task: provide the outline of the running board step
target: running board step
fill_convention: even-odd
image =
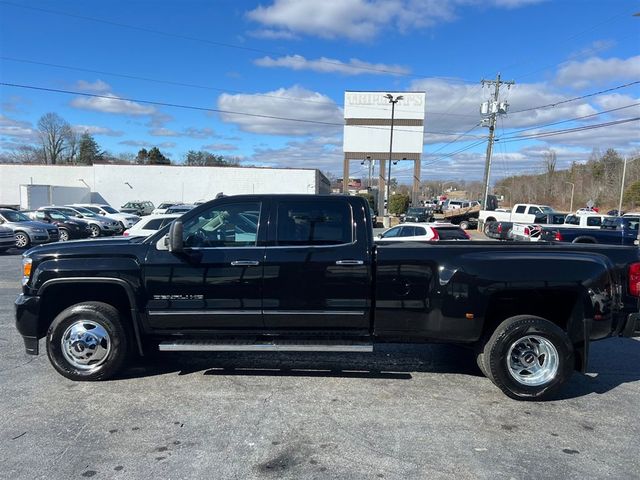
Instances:
[[[289,341],[280,339],[261,342],[250,342],[239,340],[235,341],[227,340],[222,341],[216,340],[178,340],[161,342],[159,345],[159,351],[179,351],[183,352],[190,351],[194,352],[201,351],[239,351],[262,352],[373,352],[373,344],[364,342],[343,343],[324,341],[302,341],[297,339]]]

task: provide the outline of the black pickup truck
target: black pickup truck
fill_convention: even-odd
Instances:
[[[129,354],[142,355],[151,351],[302,351],[371,352],[377,342],[445,342],[469,345],[476,351],[479,368],[504,392],[515,399],[543,399],[555,394],[575,370],[585,371],[590,341],[613,336],[632,336],[638,327],[638,297],[640,293],[640,260],[637,248],[578,245],[503,244],[494,242],[374,245],[371,219],[365,199],[345,196],[253,195],[224,197],[197,207],[145,240],[118,238],[41,246],[25,252],[23,259],[23,292],[16,301],[17,326],[29,354],[38,355],[40,338],[46,337],[48,358],[59,373],[72,380],[99,380],[113,376],[125,365]]]
[[[638,245],[638,226],[640,222],[640,217],[608,217],[603,219],[600,228],[588,228],[551,226],[542,228],[540,239],[556,243],[582,243],[616,245]]]

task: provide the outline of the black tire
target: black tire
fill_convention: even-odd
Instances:
[[[462,221],[461,223],[460,221],[459,227],[463,230],[468,230],[470,227],[470,225],[468,221]]]
[[[59,241],[64,242],[69,241],[70,239],[70,234],[68,230],[64,228],[60,228],[59,231]]]
[[[127,330],[121,321],[119,311],[109,304],[98,302],[85,302],[70,306],[57,315],[48,330],[46,342],[47,354],[52,365],[60,374],[72,380],[79,381],[89,381],[104,380],[112,377],[118,373],[124,365],[129,353],[131,342],[127,335]],[[93,366],[89,365],[84,368],[80,368],[69,361],[63,350],[63,336],[72,325],[77,325],[81,322],[91,322],[102,327],[108,335],[108,351],[102,362]],[[84,351],[89,349],[82,346],[79,347]]]
[[[31,242],[29,235],[24,232],[20,231],[16,232],[15,231],[16,244],[16,248],[22,249],[26,249],[30,246]]]
[[[489,236],[489,232],[490,224],[492,222],[485,222],[483,230],[483,233],[486,235],[484,236]]]
[[[573,346],[565,331],[551,322],[543,318],[529,315],[518,315],[510,318],[502,322],[491,335],[484,348],[479,363],[484,366],[488,378],[509,397],[518,400],[546,400],[552,398],[571,377],[574,367],[574,353]],[[540,364],[541,354],[536,365],[541,365],[551,372],[548,380],[536,385],[526,384],[516,378],[527,378],[528,374],[517,376],[510,372],[508,355],[511,347],[520,340],[529,337],[533,337],[553,346],[555,354],[547,355]],[[558,365],[555,370],[549,368],[554,362]]]
[[[90,227],[91,232],[90,235],[91,238],[96,238],[100,236],[101,234],[101,230],[99,226],[95,224],[91,224]]]

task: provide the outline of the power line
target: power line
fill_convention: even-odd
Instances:
[[[509,132],[509,135],[516,133],[533,130],[550,126],[571,122],[593,117],[638,106],[640,106],[640,103],[635,103],[633,104],[629,104],[624,106],[606,110],[587,115],[582,116],[559,121],[549,123],[526,128],[523,129],[513,130]]]
[[[54,93],[83,96],[85,97],[106,99],[114,101],[127,102],[134,102],[149,105],[192,110],[214,113],[262,118],[319,125],[330,126],[343,127],[344,123],[286,117],[264,114],[235,111],[190,105],[133,98],[97,94],[29,85],[6,82],[0,82],[0,85],[5,86]],[[353,125],[354,127],[372,129],[376,130],[387,131],[385,127],[370,126],[364,125]],[[406,129],[396,128],[395,130],[415,133],[415,131]],[[460,135],[457,132],[451,133],[440,132],[440,134],[451,135]]]
[[[534,134],[519,136],[509,137],[499,140],[502,142],[507,143],[534,139],[567,134],[612,126],[623,124],[640,120],[640,117],[629,118],[620,120],[584,126],[561,130],[544,132]]]
[[[94,17],[27,5],[19,4],[3,0],[0,0],[0,3],[18,8],[26,9],[56,15],[62,16],[114,26],[149,33],[203,43],[214,46],[276,56],[291,55],[252,47],[225,42],[215,41],[203,38],[170,32],[134,25]],[[359,70],[388,74],[396,76],[403,76],[417,78],[436,78],[451,81],[457,81],[461,83],[473,83],[467,80],[418,74],[405,73],[392,70],[367,66],[350,64],[322,58],[314,61],[320,63]]]
[[[580,96],[567,99],[556,102],[534,107],[514,111],[509,113],[513,114],[520,113],[552,107],[571,102],[600,95],[606,93],[624,88],[638,84],[640,84],[640,80],[638,80],[606,89],[591,93]]]
[[[288,96],[282,96],[258,93],[249,93],[237,90],[209,86],[198,84],[147,77],[137,75],[99,70],[73,66],[17,58],[5,56],[0,56],[1,60],[63,69],[130,79],[169,85],[221,92],[224,93],[232,93],[238,95],[249,95],[285,101],[325,105],[327,102],[319,100],[306,99]],[[454,114],[446,112],[430,111],[430,115],[464,116],[467,117],[473,115],[463,114]],[[453,133],[431,132],[447,135],[457,135],[457,133]],[[371,106],[370,109],[381,110],[389,110],[381,108]],[[400,107],[397,111],[406,111]],[[344,107],[344,104],[338,104],[338,106]]]

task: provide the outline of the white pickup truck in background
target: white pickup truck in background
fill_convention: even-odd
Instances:
[[[552,207],[544,205],[534,204],[515,204],[513,208],[509,211],[487,210],[481,210],[479,213],[479,229],[485,229],[487,223],[492,222],[534,223],[536,217],[544,213],[554,213],[555,211]]]

